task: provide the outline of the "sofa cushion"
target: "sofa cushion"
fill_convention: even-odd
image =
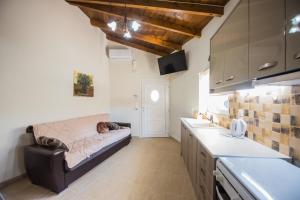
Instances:
[[[44,136],[44,137],[55,138],[59,140],[65,144],[70,149],[70,145],[74,143],[75,141],[79,141],[85,138],[88,138],[95,135],[98,135],[96,128],[96,124],[100,121],[109,121],[109,114],[101,114],[85,117],[77,118],[66,120],[41,124],[33,125],[34,136],[39,145],[38,138]]]
[[[109,131],[109,127],[108,127],[106,122],[99,122],[97,125],[97,132],[101,134],[104,133],[108,133]]]
[[[43,136],[41,137],[39,137],[38,140],[41,145],[49,148],[57,149],[61,149],[68,152],[69,150],[67,146],[62,142],[59,140],[55,138],[51,138]]]
[[[79,140],[73,142],[70,146],[70,150],[69,152],[65,152],[65,158],[67,165],[68,168],[70,169],[74,168],[79,164],[86,159],[90,158],[90,156],[113,143],[118,141],[130,135],[130,128],[123,128],[125,129],[113,130],[106,134],[98,134]]]
[[[111,130],[119,130],[121,127],[116,123],[112,122],[108,122],[106,123],[110,131]]]

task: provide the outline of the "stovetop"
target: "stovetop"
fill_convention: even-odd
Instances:
[[[250,158],[228,157],[220,158],[221,163],[225,166],[236,179],[258,200],[300,200],[300,169],[297,167],[281,159],[263,158]]]

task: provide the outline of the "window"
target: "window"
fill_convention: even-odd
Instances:
[[[209,70],[204,70],[206,71],[201,72],[199,76],[199,112],[202,113],[208,112],[212,113],[225,115],[229,115],[229,102],[228,95],[210,95],[209,92]]]
[[[151,95],[151,99],[153,102],[157,102],[159,100],[160,96],[158,91],[156,90],[152,90]]]
[[[199,113],[205,113],[207,110],[208,105],[209,91],[209,70],[207,69],[199,74]]]

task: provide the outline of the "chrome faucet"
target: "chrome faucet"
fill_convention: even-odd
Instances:
[[[209,119],[210,122],[213,123],[214,123],[213,116],[214,115],[210,114]]]

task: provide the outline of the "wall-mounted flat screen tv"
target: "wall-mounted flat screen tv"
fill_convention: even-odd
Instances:
[[[160,75],[163,75],[181,71],[187,70],[187,66],[185,52],[186,51],[182,50],[160,58],[159,57],[158,62],[160,71]]]

